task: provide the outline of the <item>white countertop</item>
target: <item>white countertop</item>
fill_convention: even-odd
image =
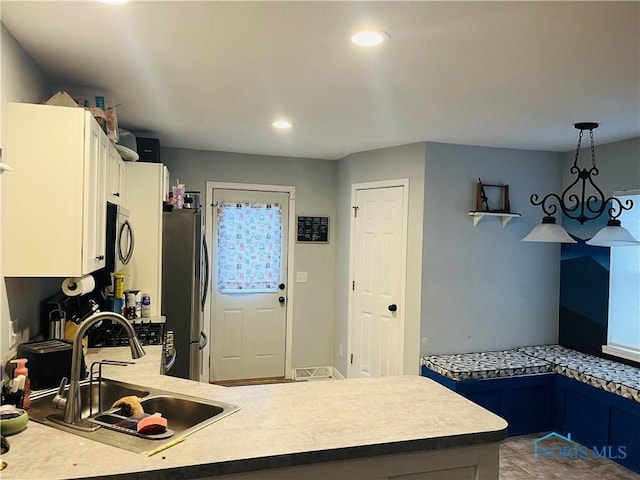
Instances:
[[[506,436],[507,422],[429,379],[417,376],[388,377],[376,379],[331,380],[237,387],[224,387],[159,375],[160,347],[145,347],[148,354],[133,365],[125,367],[103,366],[103,375],[107,378],[238,405],[241,410],[190,435],[185,441],[151,457],[99,443],[30,421],[26,430],[8,438],[12,449],[1,458],[9,464],[1,475],[4,480],[62,479],[156,471],[150,478],[172,478],[171,469],[187,470],[185,477],[213,475],[220,472],[221,465],[236,471],[299,463],[312,463],[314,457],[326,462],[330,455],[353,458],[382,454],[499,441]],[[128,348],[91,349],[86,364],[102,359],[130,360]]]

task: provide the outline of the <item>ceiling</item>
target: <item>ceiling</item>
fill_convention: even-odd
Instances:
[[[578,138],[573,122],[594,121],[602,125],[593,133],[597,144],[640,136],[640,2],[356,2],[306,1],[290,2],[134,1],[118,6],[93,2],[34,2],[2,0],[1,21],[50,79],[62,85],[80,85],[111,92],[117,103],[120,126],[159,138],[162,146],[297,157],[338,159],[355,152],[424,141],[555,151],[573,151]],[[349,36],[363,26],[382,28],[391,38],[380,47],[365,49],[350,44]],[[290,131],[275,131],[270,122],[284,116],[295,124]]]

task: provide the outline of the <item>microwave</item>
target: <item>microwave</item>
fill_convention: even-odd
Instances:
[[[130,215],[128,210],[120,205],[118,205],[107,202],[106,237],[106,262],[105,267],[112,273],[116,273],[120,271],[124,265],[128,264],[133,256],[135,245],[135,239],[133,227],[130,220]]]

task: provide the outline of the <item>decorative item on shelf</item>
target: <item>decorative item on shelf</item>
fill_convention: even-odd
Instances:
[[[63,91],[59,91],[48,99],[45,103],[46,105],[59,106],[74,107],[78,107],[78,102],[71,97],[67,92]]]
[[[59,91],[47,100],[45,104],[54,106],[81,107],[87,109],[96,120],[107,136],[113,142],[118,142],[118,123],[116,109],[117,106],[111,96],[101,92],[93,92],[88,90],[74,89],[74,91],[67,93],[67,91]]]
[[[555,214],[559,207],[565,216],[582,224],[600,217],[606,211],[609,217],[607,226],[597,232],[595,236],[585,243],[590,245],[607,247],[616,246],[634,246],[640,243],[629,231],[622,227],[618,218],[624,210],[630,210],[633,206],[633,202],[630,198],[623,202],[615,197],[605,198],[604,192],[596,185],[594,178],[600,173],[596,165],[593,131],[600,124],[591,122],[580,122],[573,126],[580,131],[574,161],[569,173],[575,174],[575,179],[560,195],[553,193],[548,194],[540,200],[538,194],[531,194],[530,201],[532,205],[541,207],[545,215],[540,223],[522,240],[536,242],[577,243],[566,231],[562,226],[556,224]],[[592,165],[590,169],[577,167],[583,134],[585,130],[589,130]]]
[[[476,226],[483,217],[488,216],[500,217],[503,228],[513,217],[520,217],[520,214],[510,212],[509,185],[484,184],[479,177],[476,192],[476,210],[469,212],[469,216],[473,217],[474,226]],[[489,204],[498,207],[492,209]]]

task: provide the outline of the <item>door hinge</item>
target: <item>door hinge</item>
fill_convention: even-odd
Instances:
[[[352,291],[355,291],[355,281],[352,281]]]
[[[354,355],[352,354],[350,354],[350,363],[353,364],[353,359]]]
[[[352,207],[354,211],[354,217],[357,217],[357,213],[359,208],[358,206],[354,206]]]

